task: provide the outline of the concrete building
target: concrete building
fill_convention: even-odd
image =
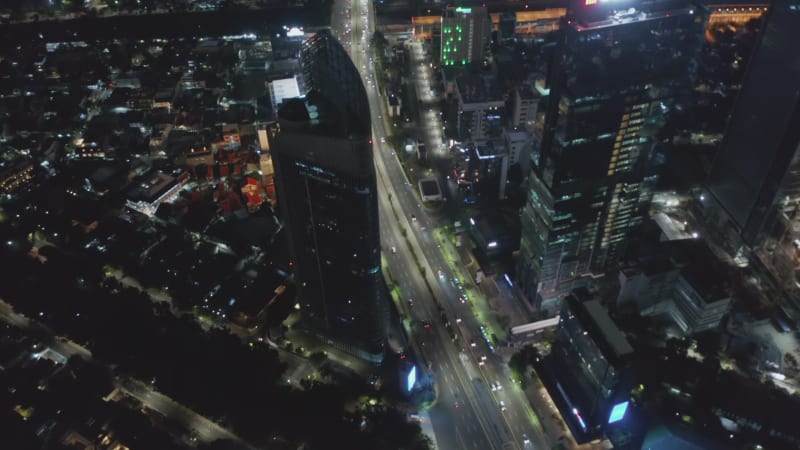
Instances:
[[[642,252],[639,256],[625,262],[619,273],[620,290],[617,300],[618,304],[634,303],[642,315],[663,318],[675,326],[681,334],[690,335],[717,328],[725,314],[729,312],[732,292],[729,282],[729,275],[726,268],[702,241],[692,239],[664,242]]]
[[[493,77],[474,74],[464,74],[456,79],[456,86],[455,93],[458,104],[457,127],[459,139],[478,141],[500,136],[505,117],[505,100],[499,87]]]
[[[531,162],[531,158],[534,157],[534,140],[532,134],[526,131],[518,129],[511,129],[505,128],[503,132],[502,138],[506,152],[508,155],[508,162],[509,166],[519,163],[523,174],[529,173]]]
[[[277,111],[280,105],[286,100],[300,96],[300,89],[296,77],[290,77],[292,78],[278,79],[267,82],[269,94],[273,111]]]
[[[515,88],[512,95],[511,110],[511,122],[513,127],[520,128],[531,129],[536,118],[541,97],[539,93],[531,87],[523,85]]]

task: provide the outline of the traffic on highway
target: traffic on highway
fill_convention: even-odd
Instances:
[[[432,382],[437,398],[428,411],[415,412],[413,417],[428,417],[434,431],[437,449],[517,449],[550,448],[523,391],[518,384],[512,383],[509,369],[498,355],[485,328],[475,316],[462,281],[445,256],[443,245],[436,240],[435,230],[441,226],[440,218],[425,209],[386,138],[392,134],[385,103],[377,84],[371,42],[375,19],[371,3],[364,0],[339,0],[334,7],[334,32],[342,41],[360,72],[369,98],[373,129],[373,142],[378,183],[382,247],[392,281],[401,291],[398,307],[412,325],[409,330],[410,353],[417,359],[418,367]],[[410,42],[409,47],[422,121],[425,125],[423,140],[434,156],[447,156],[442,144],[440,115],[436,106],[436,92],[431,88],[432,66],[420,42]]]

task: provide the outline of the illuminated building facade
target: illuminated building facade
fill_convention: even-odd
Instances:
[[[462,66],[474,62],[482,62],[484,50],[490,39],[491,23],[485,7],[447,7],[443,12],[441,27],[441,60],[442,66]]]
[[[696,60],[704,38],[706,11],[699,6],[685,0],[644,3],[634,1],[574,0],[561,26],[561,36],[548,78],[549,94],[539,154],[529,177],[528,201],[522,218],[523,232],[517,280],[524,293],[542,310],[551,315],[557,313],[562,296],[613,265],[631,232],[643,222],[657,177],[650,162],[657,135],[676,100],[690,91],[697,65]]]
[[[0,195],[5,196],[11,196],[23,187],[33,179],[35,165],[29,161],[22,162],[14,164],[9,167],[4,167],[0,166]]]
[[[305,86],[310,89],[305,96],[284,101],[278,112],[278,125],[269,136],[272,160],[275,170],[277,193],[287,234],[301,309],[308,325],[345,350],[375,363],[382,362],[385,341],[387,315],[385,293],[381,271],[377,190],[370,132],[370,122],[365,89],[347,53],[326,30],[303,43],[302,55]]]
[[[159,171],[154,171],[133,182],[127,193],[126,206],[131,209],[150,217],[154,216],[158,208],[161,203],[173,201],[179,194],[182,187],[188,180],[189,176],[188,172],[184,172],[176,178]]]

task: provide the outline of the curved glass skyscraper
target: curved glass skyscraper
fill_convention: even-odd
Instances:
[[[278,198],[288,234],[290,253],[293,260],[302,309],[307,322],[350,352],[374,362],[382,361],[387,326],[386,299],[381,270],[377,191],[370,132],[371,128],[366,92],[356,69],[345,50],[329,32],[323,30],[303,43],[301,56],[306,95],[283,103],[278,112],[278,127],[271,140],[271,150],[275,167]]]

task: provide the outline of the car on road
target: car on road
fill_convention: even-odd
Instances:
[[[522,435],[523,439],[523,445],[527,445],[531,443],[530,439],[528,438],[526,434],[524,434]]]
[[[416,222],[417,219],[415,215],[413,214],[412,213],[411,218],[412,222]]]
[[[505,412],[507,408],[506,407],[505,402],[501,400],[499,403],[500,408],[502,412]]]
[[[472,339],[469,340],[470,347],[475,347],[477,346],[476,342]]]
[[[393,254],[398,252],[397,251],[397,250],[395,246],[392,246],[391,249],[391,251]]]
[[[409,306],[412,307],[413,307],[413,299],[409,298],[408,301]]]
[[[428,329],[432,328],[431,327],[431,323],[428,321],[423,321],[422,324],[423,324],[423,328]]]

